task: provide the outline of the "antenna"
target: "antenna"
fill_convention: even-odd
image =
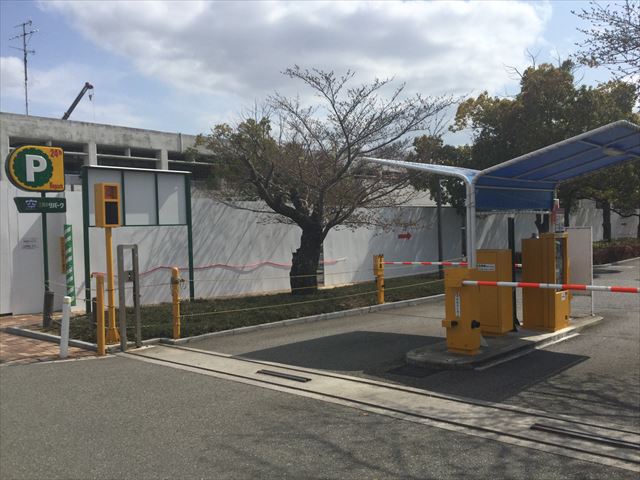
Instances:
[[[28,86],[27,63],[27,58],[28,54],[35,54],[35,50],[31,50],[27,49],[27,45],[32,35],[39,31],[36,29],[27,30],[27,26],[31,27],[32,23],[32,19],[17,25],[13,28],[22,28],[22,33],[14,36],[8,40],[12,40],[22,38],[23,48],[14,47],[10,47],[19,50],[23,52],[24,76],[25,102],[25,107],[26,115],[29,116],[28,107]]]

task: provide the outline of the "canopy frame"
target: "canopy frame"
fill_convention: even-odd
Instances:
[[[476,267],[476,212],[477,202],[476,193],[480,190],[492,191],[529,192],[532,199],[534,191],[538,195],[535,200],[542,208],[511,206],[507,211],[535,211],[548,212],[551,208],[557,186],[565,181],[592,173],[596,171],[632,160],[640,160],[640,126],[627,121],[621,120],[595,129],[482,170],[478,170],[442,165],[367,157],[361,157],[362,160],[392,167],[419,171],[461,179],[465,183],[466,239],[467,262],[472,269]],[[570,151],[578,145],[589,145],[587,149],[575,152]],[[546,170],[551,172],[539,178],[522,178],[533,174],[537,176]],[[553,168],[568,162],[567,168],[555,172]],[[581,158],[596,155],[585,162],[574,163]],[[508,170],[516,166],[516,174],[509,177]],[[522,172],[517,172],[517,167],[532,167]],[[547,162],[547,156],[552,156],[551,160]],[[567,150],[567,154],[563,155],[563,150]],[[567,174],[574,171],[575,175]]]

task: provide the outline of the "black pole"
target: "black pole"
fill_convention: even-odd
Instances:
[[[442,233],[441,203],[441,184],[439,179],[438,184],[436,199],[437,205],[437,224],[438,246],[438,261],[441,262],[443,261]],[[438,270],[438,278],[441,279],[443,278],[443,269],[442,265],[439,265]]]
[[[42,324],[44,328],[50,328],[52,321],[51,316],[53,308],[53,292],[51,292],[49,282],[49,261],[48,256],[47,213],[41,213],[42,242],[43,246],[44,295]],[[41,192],[41,198],[46,198],[46,192]]]
[[[508,217],[508,247],[511,252],[511,281],[514,282],[516,281],[516,270],[515,266],[516,260],[515,229],[515,217]],[[513,330],[517,332],[517,328],[520,324],[517,317],[516,294],[516,290],[514,287],[512,290],[512,297],[513,307],[512,311],[513,319]]]
[[[464,225],[461,229],[462,241],[461,249],[462,255],[462,257],[466,259],[467,255],[466,246],[466,228]]]

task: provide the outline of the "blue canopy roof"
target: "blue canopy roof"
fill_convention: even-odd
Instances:
[[[469,185],[473,185],[475,192],[475,209],[480,210],[552,210],[555,190],[561,182],[592,173],[598,170],[617,165],[627,161],[640,159],[640,126],[626,121],[618,121],[551,145],[481,171],[466,168],[364,157],[363,159],[394,167],[400,167],[459,178]]]
[[[476,190],[476,210],[512,210],[517,209],[540,210],[552,209],[554,192],[559,183],[631,160],[640,159],[640,126],[626,121],[618,121],[543,148],[489,168],[479,172],[474,179]]]

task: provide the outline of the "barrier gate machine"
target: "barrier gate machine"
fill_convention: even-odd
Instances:
[[[561,284],[569,284],[568,237],[567,233],[544,233],[538,238],[522,239],[522,281]],[[567,290],[551,290],[526,288],[522,290],[523,302],[523,325],[525,329],[544,331],[556,331],[569,326],[571,293]]]
[[[445,318],[441,324],[447,329],[447,348],[450,352],[475,356],[479,352],[482,335],[503,335],[513,330],[512,316],[513,300],[511,289],[492,286],[483,286],[481,282],[492,283],[511,283],[511,250],[477,250],[478,262],[476,268],[458,268],[445,270]],[[567,233],[548,233],[536,238],[522,239],[522,283],[568,284],[569,272]],[[571,293],[567,290],[524,288],[523,293],[523,327],[529,330],[554,331],[569,327]]]

